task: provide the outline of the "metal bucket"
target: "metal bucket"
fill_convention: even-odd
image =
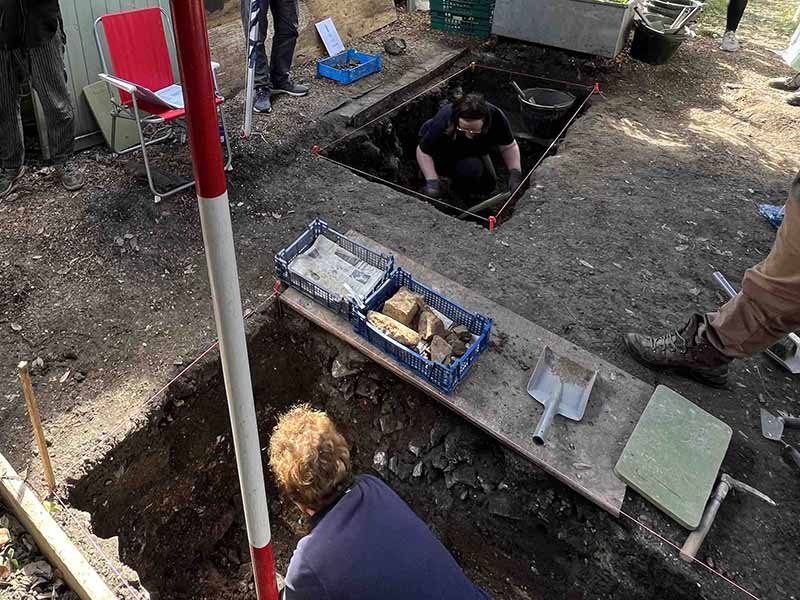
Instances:
[[[569,112],[576,100],[572,94],[554,89],[537,87],[523,90],[524,97],[519,95],[520,110],[526,127],[531,134],[537,137],[549,139],[557,136],[568,118]]]

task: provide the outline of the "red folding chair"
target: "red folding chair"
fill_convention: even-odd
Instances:
[[[94,21],[94,33],[103,71],[97,76],[107,83],[112,107],[111,145],[115,147],[118,118],[134,120],[137,126],[140,143],[118,153],[125,154],[141,149],[148,181],[156,201],[194,185],[194,180],[167,190],[157,190],[154,184],[146,146],[168,140],[178,128],[185,135],[185,126],[181,119],[185,114],[185,109],[168,108],[148,101],[137,89],[137,85],[155,92],[177,82],[172,67],[165,30],[169,31],[174,46],[173,30],[167,15],[159,6],[104,15]],[[227,157],[225,169],[231,171],[231,152],[222,105],[225,99],[219,94],[215,74],[220,65],[212,62],[212,73],[217,90],[216,105]],[[155,127],[155,131],[150,139],[145,139],[145,130]],[[113,72],[109,68],[107,57],[110,61]]]

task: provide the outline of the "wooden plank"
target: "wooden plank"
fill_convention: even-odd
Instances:
[[[116,596],[83,556],[39,501],[34,491],[19,476],[4,456],[0,453],[0,496],[34,540],[42,553],[54,567],[58,569],[69,586],[83,600],[116,600]]]
[[[315,29],[315,23],[328,17],[332,18],[345,45],[352,46],[356,39],[373,32],[394,22],[397,18],[396,8],[393,0],[305,0],[303,4],[309,20],[302,24],[297,43],[295,58],[297,65],[325,55],[325,49]]]
[[[401,101],[415,92],[421,91],[425,85],[448,70],[455,62],[467,53],[467,48],[456,49],[442,48],[437,51],[425,62],[412,68],[407,72],[395,83],[380,87],[358,99],[348,103],[336,113],[347,120],[348,125],[359,127],[391,110],[399,105]]]
[[[286,291],[280,298],[291,308],[348,343],[404,380],[412,384],[615,516],[619,514],[627,487],[614,473],[613,468],[652,392],[651,386],[509,310],[421,265],[354,232],[349,232],[348,236],[377,250],[395,255],[396,264],[411,272],[416,278],[464,306],[493,318],[492,346],[478,360],[467,379],[461,383],[451,395],[446,395],[375,348],[354,333],[349,323],[293,290]],[[532,432],[544,408],[526,394],[526,386],[534,365],[545,344],[557,353],[568,356],[580,364],[600,372],[583,421],[576,423],[559,417],[552,423],[546,446],[536,446],[532,439]]]

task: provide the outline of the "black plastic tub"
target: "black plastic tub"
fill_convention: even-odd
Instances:
[[[659,65],[667,63],[678,48],[687,37],[683,34],[666,34],[649,28],[641,23],[637,23],[631,47],[630,54],[633,58],[652,65]]]
[[[532,135],[540,138],[551,139],[557,136],[565,124],[576,97],[567,92],[546,88],[529,88],[522,91],[526,97],[519,97],[520,109],[526,127]]]

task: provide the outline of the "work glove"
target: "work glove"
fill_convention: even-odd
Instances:
[[[507,191],[512,193],[519,187],[522,182],[523,177],[520,169],[511,169],[509,174],[508,185]]]
[[[441,195],[441,188],[439,178],[426,180],[425,186],[423,188],[422,193],[430,197],[435,198],[439,198]]]

